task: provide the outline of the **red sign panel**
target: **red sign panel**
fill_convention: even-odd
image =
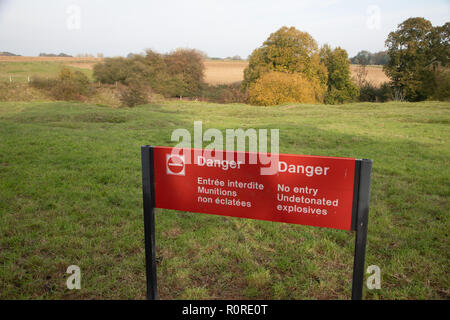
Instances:
[[[189,154],[172,154],[173,147],[154,147],[154,187],[155,207],[160,208],[263,220],[341,229],[351,230],[355,168],[355,159],[330,157],[280,154],[276,164],[276,173],[271,175],[261,175],[261,168],[269,167],[260,163],[259,154],[243,152],[223,152],[223,160],[212,157],[210,153],[199,149],[187,149]],[[258,154],[258,161],[252,164],[249,158]]]

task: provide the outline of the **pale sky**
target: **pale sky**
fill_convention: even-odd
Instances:
[[[131,52],[139,53],[148,48],[164,53],[180,47],[196,48],[205,52],[212,57],[224,57],[238,55],[245,58],[273,32],[285,25],[310,33],[321,45],[327,43],[333,46],[341,46],[352,56],[361,50],[377,51],[384,50],[384,42],[389,32],[394,31],[399,23],[410,17],[424,17],[437,26],[450,21],[450,0],[409,1],[405,0],[278,0],[274,1],[264,0],[166,0],[162,1],[146,0],[109,1],[91,0],[0,0],[0,50],[28,56],[35,56],[42,52],[71,54],[86,53],[96,54],[100,52],[107,56],[126,55]]]

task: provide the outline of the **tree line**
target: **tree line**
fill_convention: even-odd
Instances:
[[[162,54],[149,50],[140,55],[131,55],[126,58],[108,58],[94,66],[94,78],[103,83],[120,83],[128,87],[132,97],[145,87],[166,97],[204,97],[216,99],[219,94],[226,102],[240,101],[258,105],[273,105],[290,102],[336,104],[362,100],[373,101],[401,100],[416,101],[428,99],[448,99],[450,82],[448,64],[449,44],[449,22],[442,26],[433,27],[429,21],[423,18],[410,18],[401,23],[396,30],[390,33],[386,41],[387,50],[376,53],[362,51],[350,60],[344,48],[331,48],[328,44],[320,47],[310,34],[300,31],[293,27],[283,27],[270,35],[261,47],[255,49],[249,57],[249,63],[244,72],[244,78],[238,90],[238,85],[224,86],[207,86],[203,80],[204,68],[203,63],[204,53],[194,50],[182,49],[166,54]],[[382,65],[391,82],[380,87],[376,87],[364,79],[364,69],[356,82],[351,78],[350,63],[356,63],[361,65],[378,64]]]
[[[359,52],[358,51],[357,55],[351,58],[350,59],[351,64],[368,65],[386,65],[389,61],[389,56],[387,52],[388,51],[381,51],[374,53],[364,50],[363,50]]]
[[[363,50],[350,60],[344,48],[333,48],[326,44],[320,47],[312,36],[293,27],[283,27],[271,34],[261,46],[255,49],[249,57],[248,65],[244,71],[243,82],[227,85],[210,86],[204,82],[204,53],[193,49],[180,49],[164,54],[149,50],[142,54],[131,54],[126,57],[107,58],[96,64],[93,69],[93,75],[96,81],[95,87],[84,74],[63,68],[56,79],[33,79],[30,86],[47,91],[54,99],[70,100],[75,99],[79,100],[96,94],[102,84],[117,92],[123,105],[132,106],[148,102],[152,94],[158,94],[168,98],[185,97],[223,103],[242,102],[258,105],[276,105],[284,103],[316,103],[337,104],[358,101],[383,101],[394,100],[418,101],[427,99],[450,100],[450,69],[448,64],[450,23],[439,26],[432,26],[431,22],[423,18],[410,18],[401,23],[396,30],[390,33],[386,41],[387,51],[373,54]],[[383,69],[391,81],[378,88],[365,79],[366,73],[365,64],[385,63]],[[355,80],[351,78],[350,67],[351,60],[362,65]]]
[[[432,26],[431,22],[423,18],[410,18],[399,24],[397,30],[390,33],[385,43],[387,51],[373,54],[363,50],[352,60],[363,66],[357,77],[357,87],[351,79],[348,56],[346,51],[339,47],[333,49],[327,45],[319,48],[315,40],[307,33],[293,28],[283,27],[269,36],[262,46],[254,50],[249,59],[249,66],[245,69],[242,88],[248,95],[248,101],[253,104],[262,105],[272,105],[290,102],[335,104],[356,101],[380,101],[395,100],[418,101],[430,99],[439,100],[450,100],[450,70],[448,63],[450,49],[449,44],[450,22],[440,26]],[[384,64],[383,69],[391,81],[377,88],[365,79],[365,64]]]

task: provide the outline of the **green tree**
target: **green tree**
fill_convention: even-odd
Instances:
[[[168,74],[172,77],[171,81],[177,84],[175,95],[180,96],[198,96],[201,92],[202,86],[204,82],[204,72],[203,53],[193,49],[178,49],[169,54],[165,55],[164,60],[166,64]]]
[[[339,47],[337,47],[333,51],[329,45],[324,45],[320,52],[321,59],[328,71],[327,86],[327,91],[325,95],[325,103],[332,104],[354,101],[359,96],[359,91],[356,85],[351,81],[350,64],[346,50]]]
[[[144,86],[141,82],[137,81],[130,81],[127,86],[121,87],[120,92],[120,100],[123,106],[132,107],[137,105],[144,104],[148,102],[148,93],[149,89]]]
[[[48,88],[55,99],[62,100],[79,100],[86,96],[92,95],[93,91],[89,78],[83,73],[79,71],[71,71],[68,67],[63,67],[60,71],[56,80],[52,82],[52,86]]]
[[[433,27],[430,21],[423,18],[410,18],[401,23],[396,31],[390,33],[386,41],[386,47],[388,48],[389,62],[384,67],[384,71],[391,79],[395,92],[401,92],[407,100],[414,101],[424,100],[433,95],[437,87],[436,78],[436,73],[439,69],[438,66],[441,65],[445,67],[448,63],[449,45],[449,24],[439,27]]]
[[[326,89],[327,75],[327,71],[325,66],[320,60],[318,45],[311,35],[305,32],[302,32],[293,27],[283,27],[271,34],[261,47],[254,50],[249,59],[249,65],[244,71],[244,79],[242,83],[242,89],[247,90],[253,82],[254,83],[265,73],[272,71],[291,73],[298,73],[311,82],[317,93],[316,96],[318,101]]]

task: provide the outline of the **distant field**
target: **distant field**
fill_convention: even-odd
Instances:
[[[245,61],[234,61],[208,60],[204,60],[205,68],[205,81],[209,84],[213,85],[222,84],[228,84],[241,81],[243,80],[243,72],[249,62]]]
[[[0,59],[0,81],[10,81],[23,83],[28,81],[28,78],[32,79],[33,77],[52,78],[56,77],[61,68],[65,66],[71,69],[80,71],[86,74],[90,78],[92,79],[92,71],[88,68],[86,68],[86,64],[93,64],[92,62],[88,63],[82,60],[72,60],[68,61],[62,60],[43,60],[19,61],[4,59]],[[0,57],[1,58],[10,58],[8,57]]]
[[[43,57],[37,56],[39,57],[27,56],[0,56],[0,61],[19,62],[28,61],[26,62],[35,61],[47,61],[68,62],[95,62],[103,60],[101,59],[103,58],[87,57]]]
[[[38,57],[16,56],[0,56],[0,62],[19,62],[17,63],[24,62],[56,62],[67,65],[72,65],[81,68],[92,69],[93,65],[98,62],[102,60],[101,58],[96,58],[90,57],[86,58],[82,57]]]
[[[227,84],[244,80],[243,79],[243,70],[248,66],[248,61],[235,61],[205,60],[205,81],[210,84]],[[377,86],[389,81],[389,78],[384,73],[381,66],[367,66],[367,80]],[[359,65],[351,65],[350,69],[352,76],[356,76]]]
[[[102,60],[98,58],[94,58],[36,57],[0,57],[0,81],[5,80],[9,81],[11,75],[13,81],[23,82],[27,81],[27,76],[47,76],[51,77],[55,75],[63,65],[83,70],[90,77],[92,77],[92,69],[95,63]],[[205,81],[209,84],[213,85],[222,84],[228,84],[241,81],[243,80],[243,72],[248,63],[247,61],[217,60],[205,60]],[[383,71],[381,66],[367,66],[368,73],[367,80],[378,86],[389,80]],[[358,65],[351,65],[351,72],[354,77],[357,71]]]
[[[406,103],[358,103],[335,106],[290,104],[276,107],[257,107],[241,104],[222,105],[196,102],[171,101],[164,103],[116,109],[89,104],[62,102],[0,102],[0,299],[145,299],[144,230],[142,203],[140,145],[171,145],[170,136],[174,129],[185,128],[191,131],[195,120],[202,120],[205,128],[216,128],[224,132],[228,128],[264,128],[280,130],[280,151],[284,153],[367,158],[374,159],[366,261],[366,266],[375,265],[381,267],[381,290],[365,290],[366,299],[450,299],[449,263],[450,193],[450,103],[440,102]],[[355,235],[346,231],[158,209],[156,213],[156,249],[159,295],[163,299],[348,299],[351,294],[351,280]],[[81,290],[66,289],[67,267],[74,264],[81,268]]]
[[[62,64],[71,65],[76,66],[80,68],[92,69],[93,65],[98,62],[102,60],[102,58],[86,57],[38,57],[16,56],[0,56],[0,62],[58,62]]]
[[[371,82],[374,86],[379,86],[386,82],[389,82],[389,79],[384,72],[382,66],[371,65],[366,67],[368,72],[367,77],[367,81]],[[351,73],[352,77],[356,77],[357,72],[360,67],[359,65],[351,65],[350,68]]]

